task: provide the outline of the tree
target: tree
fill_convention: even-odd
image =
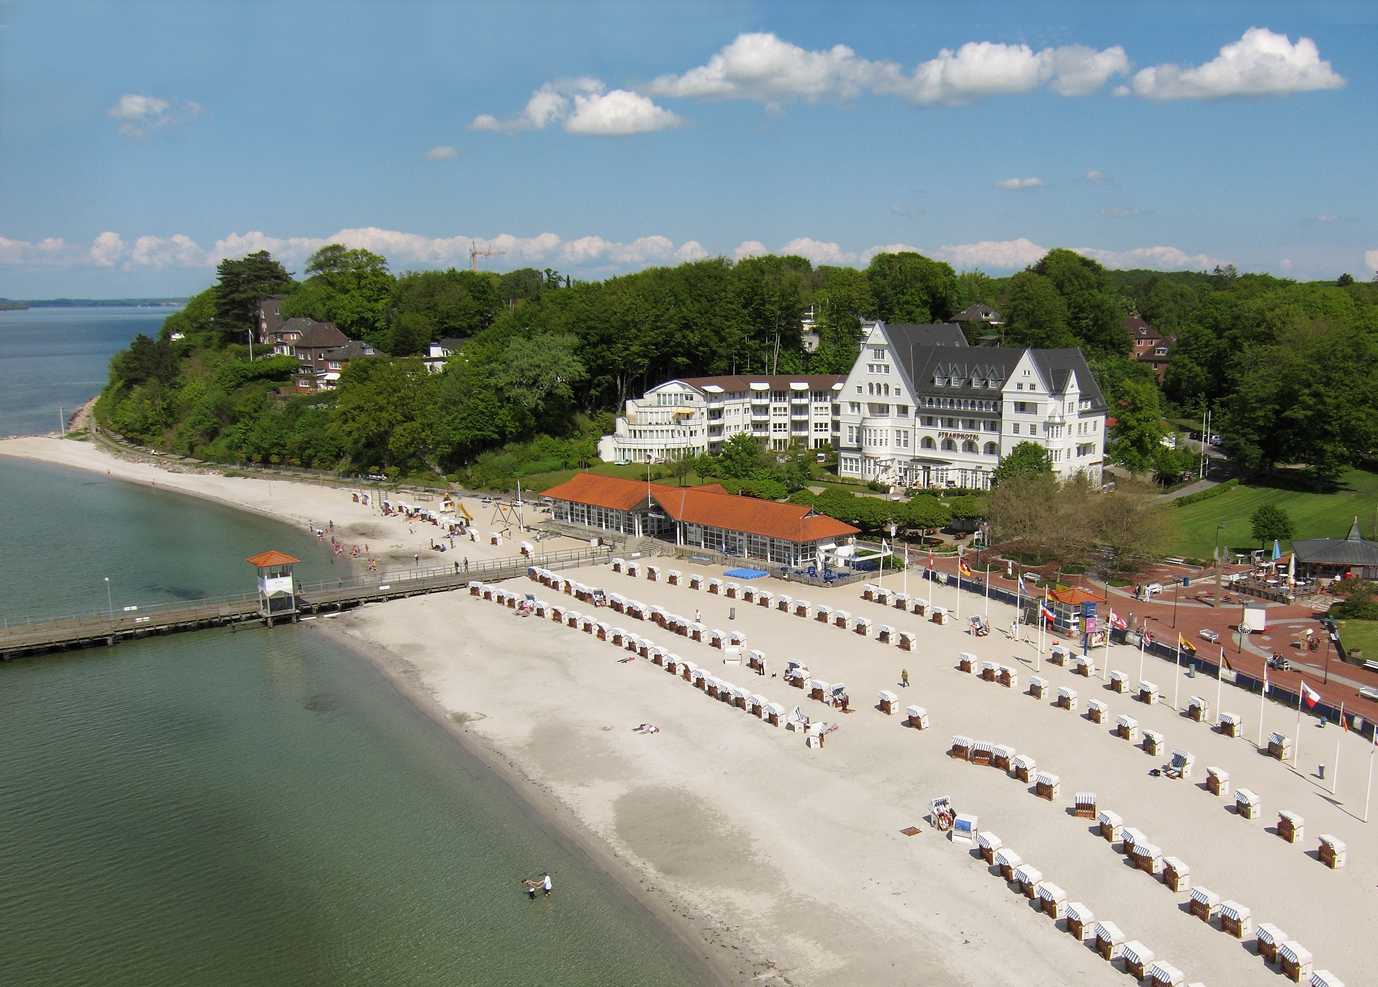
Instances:
[[[1046,475],[1051,476],[1053,472],[1051,458],[1047,449],[1035,442],[1025,441],[1016,444],[1002,460],[993,472],[991,482],[993,487],[1017,477],[1031,479]]]
[[[1114,430],[1114,440],[1108,452],[1112,459],[1134,472],[1144,472],[1152,468],[1157,461],[1165,432],[1161,422],[1161,411],[1157,386],[1141,381],[1133,380],[1122,383],[1120,401],[1115,409],[1117,421]]]
[[[951,522],[953,515],[951,510],[940,502],[936,496],[920,494],[911,498],[901,511],[901,518],[909,527],[925,531],[944,528]]]
[[[587,378],[587,369],[576,353],[578,340],[573,336],[543,333],[528,337],[515,337],[508,340],[500,364],[492,368],[492,380],[497,391],[508,396],[530,412],[539,420],[544,416],[547,424],[558,430],[572,418],[572,414],[559,415],[561,411],[569,412],[575,386]]]
[[[1051,280],[1035,272],[1026,270],[1018,273],[1010,280],[1003,304],[1002,314],[1005,321],[1005,340],[1013,344],[1038,348],[1057,348],[1075,345],[1076,341],[1068,326],[1068,306]]]
[[[1130,350],[1129,338],[1124,325],[1124,310],[1115,292],[1109,287],[1103,267],[1095,261],[1070,250],[1059,248],[1050,251],[1032,268],[1032,272],[1046,277],[1066,303],[1068,328],[1081,345],[1098,352],[1123,354]]]
[[[288,300],[282,309],[285,316],[304,316],[333,323],[349,337],[367,339],[375,345],[386,348],[388,341],[384,337],[395,284],[384,257],[362,249],[350,249],[338,244],[329,244],[316,252],[308,261],[307,271],[312,274]]]
[[[1258,540],[1265,548],[1270,541],[1280,541],[1292,539],[1294,530],[1293,521],[1285,510],[1274,504],[1265,504],[1256,509],[1250,517],[1252,538]]]
[[[697,458],[685,451],[680,455],[672,455],[667,465],[666,474],[677,480],[680,487],[687,486],[689,474],[694,471]]]
[[[879,317],[890,323],[903,324],[943,321],[953,312],[953,304],[957,297],[956,276],[952,267],[945,262],[935,261],[916,252],[878,253],[867,267],[866,274]]]
[[[1186,446],[1185,442],[1180,442],[1178,447],[1173,448],[1160,444],[1153,457],[1153,470],[1159,482],[1165,484],[1172,484],[1193,471],[1199,464],[1199,454]]]
[[[733,435],[724,443],[718,466],[718,471],[724,478],[743,479],[751,477],[761,465],[761,447],[750,434],[740,432]]]
[[[267,296],[288,291],[296,285],[290,273],[265,250],[252,253],[239,260],[224,259],[217,266],[217,284],[213,287],[218,327],[232,340],[245,339],[248,331],[255,326],[255,311],[258,301]]]

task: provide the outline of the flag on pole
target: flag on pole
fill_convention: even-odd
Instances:
[[[1343,716],[1343,702],[1342,704],[1340,718],[1341,725],[1344,732],[1349,732],[1350,728],[1348,720]]]
[[[934,567],[934,556],[932,550],[930,549],[928,560],[928,567],[931,571]]]
[[[1220,651],[1221,667],[1225,670],[1230,670],[1233,674],[1234,670],[1233,667],[1226,656],[1222,645]]]
[[[964,559],[959,559],[959,571],[962,576],[969,577],[973,576],[972,571]]]
[[[1266,663],[1263,672],[1263,678],[1262,695],[1268,695],[1270,688],[1268,674],[1268,667]]]
[[[1308,708],[1314,707],[1321,698],[1320,694],[1311,689],[1304,681],[1301,684],[1303,698]]]
[[[1193,655],[1197,653],[1196,647],[1184,638],[1184,636],[1179,633],[1179,651]]]
[[[1126,621],[1112,610],[1110,613],[1110,618],[1112,627],[1123,631],[1129,629]]]

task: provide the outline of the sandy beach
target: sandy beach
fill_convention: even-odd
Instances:
[[[1364,740],[1304,718],[1297,770],[1257,751],[1260,699],[1224,684],[1222,708],[1243,716],[1244,738],[1231,739],[1173,709],[1173,664],[1148,657],[1144,675],[1158,683],[1165,701],[1149,707],[1039,657],[1033,645],[1006,638],[1013,610],[991,603],[992,635],[972,639],[961,622],[941,627],[861,599],[861,586],[808,590],[763,578],[754,584],[918,633],[916,652],[741,601],[616,573],[606,566],[576,570],[572,578],[688,616],[701,609],[707,627],[741,631],[777,674],[788,657],[803,658],[816,678],[847,683],[853,711],[833,712],[773,676],[722,664],[719,651],[603,608],[596,618],[633,631],[765,698],[839,725],[822,749],[806,747],[802,736],[710,699],[681,678],[586,634],[456,592],[373,606],[309,624],[369,658],[653,910],[727,981],[803,984],[1124,984],[1124,973],[1035,909],[970,850],[944,839],[927,821],[931,799],[944,795],[1077,900],[1198,982],[1215,985],[1277,982],[1253,947],[1189,915],[1187,897],[1137,869],[1071,810],[1076,792],[1088,792],[1190,868],[1192,882],[1252,908],[1254,921],[1276,923],[1315,955],[1315,963],[1353,986],[1378,975],[1367,940],[1378,897],[1377,839],[1362,820],[1371,752]],[[201,473],[115,459],[84,443],[48,438],[0,441],[0,453],[151,483],[298,524],[333,520],[343,541],[369,541],[372,553],[400,566],[425,553],[435,531],[354,503],[347,489]],[[1061,778],[1061,793],[1049,802],[1003,771],[952,759],[947,753],[955,733],[1015,748]],[[1196,777],[1179,781],[1148,774],[1168,761],[1112,736],[1114,716],[1124,713],[1196,756]],[[1261,817],[1248,821],[1203,789],[1208,764],[1262,797]],[[1019,688],[1010,690],[956,669],[962,650],[1019,669]],[[931,729],[917,731],[874,707],[882,689],[929,710]],[[1080,709],[1070,712],[1026,694],[1033,673],[1079,691]],[[1348,843],[1349,866],[1331,871],[1315,859],[1322,832]],[[1275,834],[1283,808],[1305,817],[1305,838],[1291,845]],[[587,613],[594,609],[525,579],[507,586]],[[1296,712],[1268,702],[1263,730],[1296,733]],[[1114,645],[1108,665],[1138,679],[1139,652]],[[1216,698],[1216,681],[1183,676],[1180,695]],[[1094,724],[1084,714],[1091,698],[1110,705],[1110,723]],[[514,546],[470,545],[474,557],[515,555]],[[666,560],[664,566],[721,578],[721,572]],[[939,586],[934,602],[952,608],[956,590]],[[983,612],[986,604],[967,593],[962,613]],[[1337,740],[1340,746],[1338,784],[1331,795]],[[908,590],[926,597],[928,588],[911,578]]]
[[[947,796],[1068,893],[1198,982],[1263,983],[1277,976],[1243,943],[1189,915],[1187,897],[1137,869],[1071,810],[1076,792],[1089,792],[1190,869],[1193,882],[1252,908],[1255,921],[1279,925],[1348,983],[1366,982],[1378,968],[1364,943],[1375,904],[1374,838],[1361,821],[1370,751],[1366,741],[1304,721],[1298,772],[1255,749],[1260,700],[1225,684],[1223,707],[1245,716],[1247,740],[1226,737],[1162,703],[1149,707],[1043,659],[1038,675],[1078,691],[1082,707],[1073,713],[1025,693],[1037,652],[999,632],[978,641],[956,624],[939,627],[859,599],[860,587],[807,591],[807,598],[920,633],[920,650],[912,653],[815,622],[695,591],[598,569],[579,569],[578,579],[684,615],[700,608],[709,627],[742,631],[777,672],[787,657],[804,657],[815,677],[847,684],[854,711],[836,714],[776,678],[722,665],[718,651],[603,608],[597,618],[634,631],[769,699],[841,725],[821,750],[806,748],[801,736],[710,699],[683,680],[583,633],[466,596],[432,597],[372,608],[328,622],[328,629],[375,657],[401,684],[444,709],[455,728],[577,821],[665,911],[682,917],[702,938],[704,951],[737,978],[825,985],[867,983],[1122,983],[1124,975],[1034,909],[969,850],[942,838],[925,819],[932,797]],[[1061,796],[1048,802],[1004,772],[947,756],[954,733],[1012,746],[1061,778]],[[1195,778],[1178,781],[1148,774],[1168,761],[1112,736],[1114,715],[1127,713],[1197,756]],[[1261,818],[1247,821],[1204,788],[1206,766],[1218,766],[1263,798]],[[1007,689],[955,669],[964,650],[1020,669],[1020,689]],[[917,732],[874,708],[882,688],[929,709],[932,729]],[[1332,871],[1315,860],[1322,832],[1348,843],[1349,866]],[[1305,838],[1291,845],[1275,834],[1282,808],[1305,817]],[[1318,761],[1333,762],[1337,739],[1342,748],[1336,796],[1314,775]],[[1295,733],[1295,713],[1269,703],[1264,729]],[[1150,658],[1145,672],[1172,698],[1172,664]],[[1116,646],[1109,664],[1137,676],[1138,651]],[[1089,698],[1109,703],[1112,723],[1097,725],[1084,716]],[[1216,682],[1186,679],[1180,696],[1206,695],[1214,707]],[[513,587],[559,603],[550,589],[517,580]],[[1009,626],[1010,609],[991,605],[993,624]],[[938,588],[936,603],[955,605],[955,589]],[[651,736],[633,731],[643,721],[661,728]],[[985,605],[966,594],[965,613]]]
[[[464,498],[464,504],[474,518],[477,541],[456,538],[453,552],[433,552],[431,545],[441,540],[437,526],[382,514],[378,489],[251,476],[226,476],[220,469],[149,455],[113,455],[91,442],[66,440],[53,436],[25,436],[0,439],[0,455],[105,474],[120,480],[163,488],[323,532],[327,542],[332,534],[345,546],[345,557],[357,545],[360,560],[375,559],[379,571],[447,566],[462,559],[509,558],[519,553],[517,542],[506,538],[497,547],[487,543],[487,534],[504,529],[493,517],[495,508],[476,498]],[[587,547],[587,543],[561,536],[543,540],[541,550],[550,552]],[[535,523],[539,513],[528,508],[528,523]],[[371,503],[361,503],[366,493]]]

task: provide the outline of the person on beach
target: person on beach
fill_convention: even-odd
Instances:
[[[540,885],[536,882],[529,879],[524,879],[522,883],[530,900],[534,901],[536,896],[536,891]]]
[[[550,897],[552,890],[552,882],[548,873],[543,872],[542,877],[542,886],[544,890],[544,897]]]
[[[695,611],[695,623],[702,623],[701,611],[697,609]]]
[[[909,685],[909,678],[908,674],[907,669],[902,669],[901,676],[901,686],[907,688]]]

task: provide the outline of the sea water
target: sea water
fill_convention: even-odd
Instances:
[[[0,664],[0,985],[655,985],[704,985],[709,977],[693,958],[582,853],[543,824],[522,800],[364,661],[303,624],[204,631]],[[308,579],[329,570],[328,552],[302,531],[215,505],[94,475],[0,458],[0,606],[9,622],[25,612],[63,613],[103,608],[107,574],[115,607],[143,600],[196,598],[253,586],[247,556],[272,547],[296,554]],[[554,877],[553,897],[528,900],[519,882],[546,870]]]

